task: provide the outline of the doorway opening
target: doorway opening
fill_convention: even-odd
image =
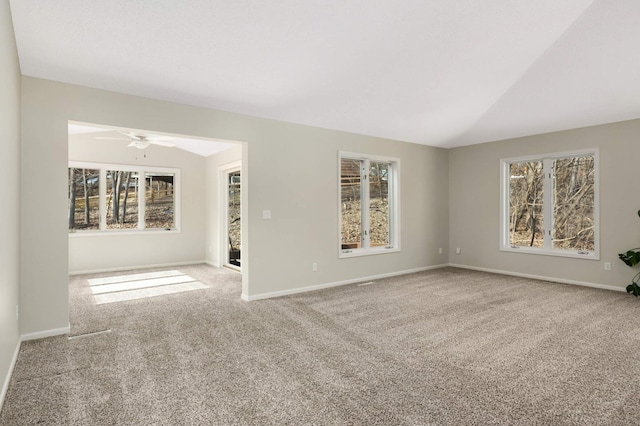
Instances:
[[[216,180],[202,182],[204,176],[215,176],[219,166],[233,160],[242,165],[242,143],[106,125],[69,121],[68,126],[67,176],[68,214],[68,272],[71,277],[100,272],[122,281],[91,285],[73,278],[69,280],[69,309],[71,333],[81,332],[78,313],[93,305],[96,311],[87,311],[93,316],[101,304],[128,302],[137,298],[162,296],[183,291],[200,289],[197,284],[184,277],[165,277],[141,278],[138,273],[185,270],[186,265],[206,263],[214,267],[222,266],[217,255],[221,234],[210,232],[218,229],[219,219],[211,211],[225,193]],[[130,280],[128,275],[138,275]],[[245,264],[247,259],[245,243]]]
[[[236,270],[241,270],[241,185],[241,170],[239,164],[234,163],[223,170],[224,182],[224,189],[221,193],[225,194],[225,199],[222,205],[223,236],[222,240],[225,247],[222,251],[223,255],[223,265]]]

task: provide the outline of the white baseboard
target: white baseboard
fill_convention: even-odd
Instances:
[[[448,264],[443,264],[439,265],[436,265],[388,273],[363,277],[341,281],[322,284],[272,292],[264,293],[253,295],[242,294],[241,299],[247,301],[252,301],[302,293],[311,291],[315,291],[328,288],[368,281],[390,277],[403,275],[435,269],[441,268],[449,266]]]
[[[214,267],[219,268],[222,266],[217,263],[212,261],[207,260],[205,263],[209,265]]]
[[[7,372],[7,376],[5,377],[3,385],[0,391],[0,411],[1,411],[9,386],[10,382],[17,360],[20,348],[21,342],[20,339],[17,343],[11,363]]]
[[[46,330],[38,332],[25,334],[21,335],[17,343],[15,351],[6,376],[0,392],[0,410],[1,410],[5,399],[13,372],[18,358],[20,348],[22,342],[32,340],[60,335],[68,334],[70,331],[70,324],[66,327],[55,329]]]
[[[176,262],[156,264],[125,266],[109,268],[104,268],[91,270],[73,271],[69,271],[69,276],[78,275],[111,272],[120,272],[133,270],[140,269],[155,268],[159,268],[192,265],[209,263],[204,260],[197,261]]]
[[[568,284],[594,288],[625,292],[625,288],[620,287],[574,280],[563,279],[555,277],[520,273],[511,271],[507,271],[495,269],[478,267],[451,263],[448,266],[457,268],[473,270],[498,274],[521,277],[564,284]]]
[[[69,334],[70,330],[70,324],[66,327],[60,328],[47,330],[31,333],[21,335],[21,341],[26,341],[33,340],[60,335]]]

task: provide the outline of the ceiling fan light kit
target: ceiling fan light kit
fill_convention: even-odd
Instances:
[[[134,147],[141,150],[147,148],[150,144],[149,142],[137,140],[133,140],[128,146],[130,147]]]

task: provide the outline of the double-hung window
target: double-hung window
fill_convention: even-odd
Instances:
[[[127,230],[152,230],[175,231],[179,230],[180,194],[180,169],[118,165],[110,165],[95,163],[70,162],[68,172],[68,226],[70,232],[87,231],[93,232]]]
[[[578,152],[551,154],[547,155],[501,160],[501,250],[519,252],[599,259],[598,207],[598,150],[590,150]]]
[[[399,251],[399,175],[400,159],[351,153],[339,152],[339,251],[340,257],[348,257]]]

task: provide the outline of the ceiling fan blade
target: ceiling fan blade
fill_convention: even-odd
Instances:
[[[160,140],[154,139],[148,139],[146,142],[157,145],[167,147],[173,147],[174,145],[168,142]]]
[[[130,140],[129,138],[125,138],[111,137],[95,137],[95,139],[108,140]]]
[[[141,140],[145,138],[143,137],[142,137],[133,133],[134,132],[128,132],[120,130],[118,130],[116,131],[126,136],[131,139],[137,140]]]
[[[146,135],[138,135],[132,132],[121,130],[116,131],[121,134],[127,138],[113,137],[96,137],[96,139],[125,140],[130,141],[128,147],[134,147],[139,149],[143,149],[147,148],[150,144],[154,144],[160,146],[168,147],[172,147],[175,145],[167,141],[172,139],[171,137],[158,135],[144,136]]]

